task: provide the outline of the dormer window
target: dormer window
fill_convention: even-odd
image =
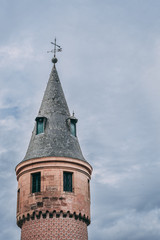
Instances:
[[[34,120],[36,120],[36,133],[37,135],[43,133],[44,133],[45,128],[46,124],[46,122],[47,118],[45,117],[38,117]]]
[[[76,137],[76,122],[71,120],[70,123],[70,130],[72,135]]]
[[[76,124],[78,120],[78,118],[77,120],[74,116],[74,113],[73,116],[72,116],[67,119],[67,123],[70,131],[72,135],[76,137],[77,136],[76,133]]]

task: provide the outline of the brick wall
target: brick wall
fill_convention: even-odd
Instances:
[[[87,226],[85,222],[81,220],[73,218],[66,217],[66,218],[62,217],[56,218],[57,217],[49,218],[48,216],[45,218],[41,217],[40,219],[35,218],[34,220],[30,219],[29,221],[25,221],[22,226],[21,236],[21,240],[81,240],[88,240]]]

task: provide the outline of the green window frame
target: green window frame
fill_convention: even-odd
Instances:
[[[73,173],[71,172],[63,172],[63,191],[68,192],[73,192]]]
[[[42,120],[40,121],[41,120],[37,121],[37,134],[43,133],[44,131],[44,122]]]
[[[72,116],[68,118],[67,117],[66,123],[67,121],[68,128],[71,134],[75,137],[77,137],[76,124],[78,121],[79,120],[74,117],[74,113],[73,112],[73,116]]]
[[[40,192],[41,190],[41,173],[39,172],[35,172],[37,173],[33,173],[31,174],[32,182],[32,193]]]
[[[36,135],[43,133],[44,133],[44,132],[46,125],[47,118],[45,117],[38,117],[34,120],[36,120]]]
[[[71,120],[70,127],[71,134],[76,137],[76,123]]]

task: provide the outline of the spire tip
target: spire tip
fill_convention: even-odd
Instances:
[[[55,66],[55,62],[56,64],[58,60],[56,57],[56,52],[61,52],[62,50],[62,48],[58,45],[56,43],[56,39],[55,37],[55,42],[52,42],[50,43],[54,45],[54,49],[50,50],[52,51],[46,51],[49,53],[50,52],[54,53],[54,57],[52,59],[52,64],[53,62]]]

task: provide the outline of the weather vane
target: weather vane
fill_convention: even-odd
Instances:
[[[54,45],[54,49],[50,50],[52,51],[47,51],[47,53],[51,53],[49,52],[54,53],[54,58],[52,58],[52,61],[54,64],[57,63],[58,59],[56,57],[56,52],[61,52],[62,50],[62,48],[58,45],[56,43],[56,37],[54,42],[52,42],[50,43]]]

